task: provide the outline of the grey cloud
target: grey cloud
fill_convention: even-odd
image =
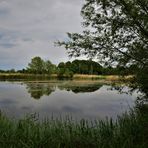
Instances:
[[[3,28],[0,27],[0,42],[8,42],[13,41],[13,42],[18,38],[22,35],[17,31],[13,30],[10,30]]]
[[[0,32],[0,38],[1,40],[4,36],[4,34]]]
[[[12,68],[24,68],[33,56],[41,56],[42,58],[51,60],[52,62],[56,64],[60,62],[69,60],[64,48],[59,48],[54,46],[54,41],[59,40],[65,40],[67,37],[65,32],[81,32],[82,28],[81,27],[81,22],[82,20],[80,16],[80,11],[84,0],[30,0],[4,0],[0,2],[0,14],[6,17],[1,17],[0,22],[0,68],[7,68],[12,66]]]
[[[4,17],[9,14],[9,10],[4,8],[1,8],[0,11],[0,18],[3,17]]]
[[[16,44],[10,43],[0,43],[0,47],[7,48],[11,48],[16,46]]]

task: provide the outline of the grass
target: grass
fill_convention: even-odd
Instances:
[[[57,76],[55,75],[39,74],[28,74],[14,73],[0,73],[0,80],[48,80],[52,78],[53,80],[53,78],[57,78]]]
[[[56,79],[58,78],[57,74],[47,75],[49,74],[29,74],[13,73],[0,73],[0,80],[45,80]],[[74,74],[73,78],[71,79],[76,80],[95,80],[100,79],[98,80],[102,79],[100,80],[115,81],[125,80],[127,81],[133,78],[133,76],[132,75],[121,77],[123,76],[113,75],[95,75],[79,74]]]
[[[75,74],[73,77],[73,79],[83,79],[81,80],[86,79],[105,79],[107,77],[103,75],[94,75],[80,74]]]
[[[87,121],[83,119],[81,121],[75,122],[69,117],[57,119],[52,118],[51,120],[46,120],[42,122],[38,122],[36,118],[31,116],[18,121],[14,119],[12,120],[8,119],[2,115],[0,115],[0,148],[148,148],[148,142],[147,140],[148,136],[148,124],[147,126],[148,119],[147,115],[144,111],[144,113],[132,111],[128,114],[126,113],[121,116],[115,121],[111,120],[113,119],[102,121]]]

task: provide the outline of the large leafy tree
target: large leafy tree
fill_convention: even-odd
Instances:
[[[134,64],[137,64],[140,69],[142,68],[145,69],[148,67],[148,0],[85,0],[85,3],[82,8],[81,13],[84,20],[83,24],[84,30],[81,34],[79,33],[68,33],[69,40],[65,42],[57,42],[60,46],[64,45],[67,50],[68,50],[69,56],[76,56],[85,55],[92,58],[97,57],[99,61],[104,63],[111,64],[117,64],[127,66]]]
[[[32,58],[30,63],[28,64],[27,71],[31,73],[38,74],[51,74],[56,72],[56,65],[52,64],[51,61],[47,60],[48,61],[45,61],[40,57],[37,56],[37,57]]]
[[[44,73],[49,74],[55,73],[56,71],[56,65],[52,64],[52,62],[48,60],[46,61],[44,61]]]
[[[30,64],[29,62],[27,70],[32,73],[36,74],[40,74],[44,73],[44,61],[39,57],[34,57],[33,59],[32,57]]]
[[[58,45],[61,46],[63,45],[68,50],[69,56],[78,56],[85,55],[91,58],[98,58],[99,62],[107,64],[112,64],[127,67],[125,66],[136,65],[135,73],[137,80],[141,87],[144,92],[148,93],[148,0],[85,0],[85,3],[82,8],[81,13],[84,20],[83,24],[84,30],[82,33],[68,33],[69,39],[65,42],[57,42]]]

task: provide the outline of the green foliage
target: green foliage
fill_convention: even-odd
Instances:
[[[66,49],[70,49],[69,51],[69,55],[72,56],[86,55],[90,57],[98,57],[99,62],[104,62],[113,63],[117,62],[118,64],[137,63],[139,66],[148,65],[148,25],[148,5],[147,0],[89,0],[85,0],[85,3],[82,8],[81,13],[84,20],[83,25],[85,29],[82,34],[74,33],[68,33],[69,41],[65,42],[58,42],[58,45],[65,45]]]
[[[136,113],[132,111],[130,114],[125,114],[122,116],[118,117],[117,121],[113,121],[112,119],[103,121],[98,120],[92,121],[88,121],[83,119],[79,121],[75,122],[73,121],[72,117],[68,117],[59,119],[54,119],[46,120],[39,124],[37,117],[35,115],[31,115],[25,118],[18,121],[8,119],[2,115],[0,115],[0,148],[9,148],[7,147],[15,148],[25,147],[32,148],[43,148],[41,147],[48,148],[78,148],[119,148],[147,148],[148,144],[147,139],[147,134],[148,130],[147,123],[148,119],[147,114],[141,113]]]
[[[134,75],[137,69],[138,68],[133,65],[128,67],[123,66],[119,66],[115,67],[114,68],[110,66],[106,67],[103,68],[102,73],[105,75],[123,75],[121,76],[126,75]]]
[[[57,74],[59,78],[62,78],[64,76],[65,70],[64,68],[60,68],[59,67],[58,72]]]
[[[73,76],[73,72],[71,70],[71,66],[67,66],[64,62],[60,62],[62,63],[59,63],[58,68],[58,73],[57,74],[59,78],[72,78]]]
[[[67,68],[65,70],[64,76],[67,77],[72,78],[73,76],[73,72],[71,71]]]
[[[56,65],[52,64],[51,61],[50,62],[49,60],[44,62],[45,64],[45,71],[44,69],[45,72],[43,73],[49,74],[56,73]]]
[[[102,74],[102,66],[98,63],[91,60],[76,60],[71,63],[74,65],[76,66],[74,67],[80,68],[78,70],[80,74]]]
[[[57,73],[59,78],[72,78],[73,77],[73,73],[71,69],[72,69],[71,64],[71,62],[67,62],[67,63],[62,62],[58,64],[58,73]]]
[[[100,74],[102,74],[102,66],[96,62],[95,62],[91,60],[75,60],[71,62],[69,61],[65,63],[63,62],[59,63],[58,68],[58,77],[65,77],[69,78],[67,77],[72,78],[73,76],[73,74],[97,74],[95,75]]]
[[[102,74],[102,66],[96,62],[95,62],[91,60],[75,60],[71,62],[69,62],[69,61],[65,63],[61,62],[60,64],[59,62],[58,68],[60,69],[60,73],[62,73],[62,71],[64,75],[65,71],[67,73],[82,74]]]
[[[66,63],[62,62],[58,64],[58,68],[62,68],[61,69],[63,68],[64,70],[65,66],[65,64]]]
[[[92,58],[98,58],[98,61],[108,65],[118,65],[125,68],[134,65],[136,69],[134,73],[137,77],[137,81],[148,93],[148,86],[145,84],[148,84],[148,70],[147,72],[148,66],[148,0],[85,0],[85,3],[82,8],[81,13],[84,20],[83,24],[84,30],[81,34],[77,33],[68,33],[69,40],[65,42],[58,41],[56,45],[63,46],[68,50],[69,56],[77,57],[83,55]]]
[[[28,71],[35,74],[42,74],[44,70],[44,61],[39,57],[34,57],[33,59],[32,57],[31,63],[28,64]]]
[[[59,78],[60,77],[64,77],[71,78],[73,77],[73,74],[80,74],[97,75],[102,75],[100,74],[109,75],[113,75],[126,74],[124,75],[133,74],[136,70],[137,72],[137,65],[132,65],[127,68],[128,67],[122,66],[118,66],[114,68],[110,66],[106,67],[102,67],[99,63],[91,60],[75,60],[71,62],[69,61],[65,62],[67,63],[62,62],[57,65],[59,66],[57,66],[53,64],[49,60],[45,61],[39,57],[34,57],[28,65],[27,69],[24,69],[16,71],[12,69],[13,70],[0,70],[0,73],[9,73],[11,74],[16,73],[16,77],[13,74],[14,78],[22,78],[18,74],[22,73],[25,74],[31,73],[32,74],[41,74],[43,75],[48,74],[46,75],[57,74]],[[28,77],[27,74],[26,76]],[[1,76],[2,78],[2,75]],[[23,76],[22,77],[23,79]]]
[[[56,72],[56,66],[49,61],[50,60],[45,61],[43,60],[39,57],[34,57],[33,59],[32,57],[31,63],[28,64],[27,72],[35,74],[49,74],[49,75],[55,72]]]

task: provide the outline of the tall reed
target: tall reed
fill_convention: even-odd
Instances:
[[[103,121],[96,120],[94,121],[88,121],[83,119],[78,122],[73,121],[71,117],[56,119],[53,118],[49,120],[47,119],[40,123],[36,117],[27,117],[21,120],[17,121],[15,119],[11,120],[7,118],[0,114],[0,148],[147,148],[148,144],[147,139],[148,126],[146,126],[147,121],[148,118],[143,117],[142,113],[132,111],[128,114],[126,113],[118,117],[116,121],[110,119]]]

